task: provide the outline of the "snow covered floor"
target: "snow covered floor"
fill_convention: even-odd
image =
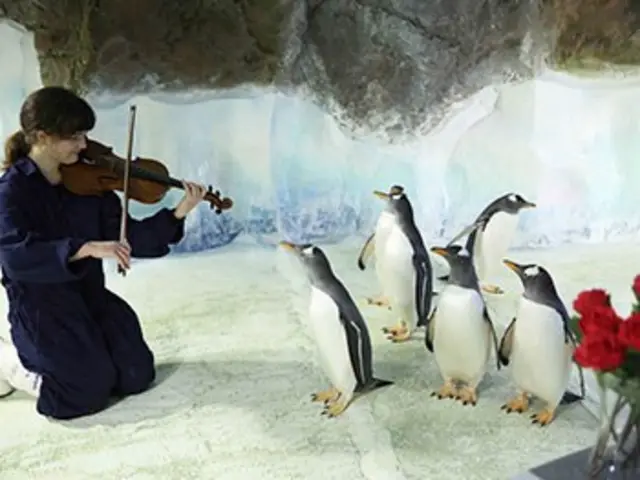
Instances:
[[[555,422],[545,429],[531,425],[528,416],[506,415],[499,408],[511,393],[507,373],[491,369],[489,378],[483,382],[478,406],[472,407],[429,397],[441,380],[421,339],[400,345],[388,344],[379,328],[395,320],[387,310],[362,307],[370,323],[378,376],[395,380],[396,384],[359,399],[340,419],[321,417],[319,406],[310,402],[310,394],[327,386],[315,363],[313,343],[305,331],[303,311],[306,289],[301,276],[285,252],[236,245],[205,254],[172,256],[166,259],[136,263],[127,278],[119,278],[110,264],[109,285],[132,303],[142,317],[146,335],[157,356],[160,383],[151,391],[125,400],[99,415],[66,423],[51,422],[36,415],[32,400],[19,394],[0,402],[0,468],[2,480],[35,478],[40,479],[272,479],[339,480],[376,479],[502,480],[538,463],[593,443],[596,421],[580,404],[563,409]],[[640,246],[608,245],[511,254],[514,260],[539,261],[550,268],[568,305],[578,290],[605,282],[624,312],[630,300],[629,283],[639,269]],[[360,244],[345,244],[325,248],[335,268],[357,299],[378,291],[372,269],[360,273],[355,264]],[[488,300],[501,322],[498,334],[502,333],[519,289],[515,276],[505,268],[506,295]],[[1,316],[7,312],[3,297]]]

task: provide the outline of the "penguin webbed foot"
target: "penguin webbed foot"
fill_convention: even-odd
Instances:
[[[538,413],[536,414],[532,414],[530,418],[532,419],[532,424],[537,424],[541,427],[548,425],[554,420],[555,411],[547,407]]]
[[[409,329],[404,322],[400,322],[400,323],[392,327],[383,327],[382,332],[387,335],[387,339],[395,343],[405,342],[411,337],[411,333]]]
[[[446,381],[442,387],[438,391],[434,391],[431,395],[433,397],[437,397],[438,399],[451,398],[456,398],[458,394],[458,389],[453,381]]]
[[[529,400],[526,394],[523,393],[504,404],[501,408],[503,410],[508,414],[513,412],[518,413],[523,413],[528,410],[529,406]]]
[[[390,302],[388,298],[382,295],[378,295],[380,296],[371,297],[367,297],[366,300],[367,304],[379,307],[384,307],[388,309],[389,310],[391,310],[391,307]]]
[[[345,401],[340,393],[336,397],[326,402],[322,411],[320,415],[326,416],[329,418],[334,418],[342,414],[346,410],[349,405],[349,402]]]
[[[455,398],[458,401],[462,402],[463,405],[468,405],[475,406],[477,403],[477,393],[475,388],[468,386],[464,386],[459,388],[457,394]]]
[[[484,285],[480,288],[486,293],[497,295],[501,295],[504,294],[504,290],[499,287],[500,286],[494,285]]]
[[[318,392],[311,394],[311,398],[312,402],[322,402],[326,405],[335,400],[340,396],[340,392],[333,387],[326,390]]]

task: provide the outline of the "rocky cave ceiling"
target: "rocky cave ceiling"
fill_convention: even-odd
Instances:
[[[304,87],[320,104],[341,106],[341,120],[365,128],[393,133],[424,132],[434,125],[451,102],[490,83],[529,78],[543,57],[560,68],[585,68],[604,64],[640,64],[639,20],[640,0],[181,0],[0,0],[0,16],[14,20],[34,32],[44,84],[64,84],[78,91],[99,90],[142,92],[191,88],[223,88],[249,83],[283,88]]]

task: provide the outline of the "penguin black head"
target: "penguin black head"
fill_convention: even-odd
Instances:
[[[377,190],[373,192],[375,196],[386,201],[387,205],[387,209],[400,218],[413,218],[413,209],[406,195],[402,186],[398,185],[392,185],[388,192],[385,192]]]
[[[295,244],[291,242],[282,241],[278,244],[284,249],[293,252],[302,264],[311,282],[332,276],[332,269],[328,259],[322,249],[310,243],[304,244]]]
[[[445,247],[432,247],[430,251],[443,257],[448,263],[450,267],[449,284],[459,286],[465,288],[479,289],[478,284],[478,280],[473,263],[471,253],[465,247],[458,245],[448,245]]]
[[[514,193],[509,193],[501,197],[498,201],[499,210],[509,213],[513,214],[517,214],[521,210],[527,208],[535,208],[536,204],[525,199],[521,195]]]
[[[549,302],[547,301],[558,296],[554,282],[549,272],[541,266],[536,264],[520,264],[504,258],[503,263],[519,277],[524,289],[523,295],[530,300],[545,304]]]

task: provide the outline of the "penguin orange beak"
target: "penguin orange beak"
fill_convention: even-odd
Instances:
[[[372,193],[379,198],[384,199],[388,199],[390,195],[388,193],[377,190],[376,190]]]
[[[507,259],[504,259],[503,262],[508,268],[517,273],[520,273],[521,269],[520,265],[519,265],[516,263]]]
[[[448,256],[449,253],[448,253],[447,249],[440,247],[431,247],[430,251],[444,257]]]
[[[297,250],[296,245],[290,242],[286,241],[281,241],[280,243],[279,241],[279,246],[286,250],[291,251],[295,251]]]

